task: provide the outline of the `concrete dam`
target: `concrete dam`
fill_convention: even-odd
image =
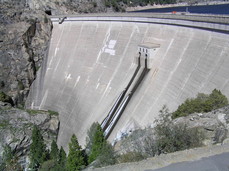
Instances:
[[[109,136],[108,140],[111,142],[134,129],[152,126],[154,121],[163,105],[167,105],[170,111],[174,111],[178,106],[188,98],[195,97],[198,92],[209,93],[215,88],[221,90],[229,99],[229,17],[221,16],[174,15],[150,14],[121,14],[105,15],[92,15],[68,16],[59,23],[59,16],[51,18],[53,22],[53,30],[47,57],[44,61],[32,86],[27,102],[27,107],[34,109],[41,109],[58,111],[61,123],[58,140],[58,144],[66,148],[73,133],[77,136],[80,144],[84,145],[87,132],[92,123],[98,121],[100,124],[107,116],[112,107],[121,93],[126,87],[134,74],[138,65],[137,60],[139,56],[139,45],[146,43],[153,43],[159,45],[153,57],[150,62],[150,68],[133,93],[132,97]],[[138,73],[135,78],[140,77]]]

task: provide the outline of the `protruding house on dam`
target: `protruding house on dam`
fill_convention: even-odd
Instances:
[[[152,64],[153,64],[154,57],[156,53],[160,47],[160,44],[153,43],[149,42],[144,42],[146,43],[143,43],[139,45],[138,46],[138,50],[139,54],[141,57],[140,62],[142,66],[145,62],[145,58],[147,58],[147,67],[148,69],[152,68]],[[138,63],[138,56],[136,59],[136,63]]]

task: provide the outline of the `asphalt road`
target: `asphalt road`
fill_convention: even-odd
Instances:
[[[224,153],[219,155],[211,156],[206,158],[202,158],[201,160],[189,162],[183,162],[169,165],[169,166],[163,168],[152,170],[144,170],[147,171],[229,171],[229,153]]]

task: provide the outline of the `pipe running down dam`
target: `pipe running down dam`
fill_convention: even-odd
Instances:
[[[93,122],[101,123],[106,135],[111,142],[116,138],[120,138],[122,134],[130,132],[134,129],[147,127],[152,125],[164,103],[172,112],[188,98],[195,97],[198,92],[209,93],[215,88],[221,90],[229,99],[229,18],[224,16],[202,16],[160,15],[152,16],[152,14],[119,14],[110,16],[98,15],[68,16],[62,21],[59,16],[51,18],[53,22],[53,30],[49,48],[47,52],[47,57],[39,71],[36,79],[32,85],[30,93],[26,103],[27,107],[35,109],[53,110],[59,112],[60,126],[58,144],[67,148],[71,135],[75,133],[81,145],[84,145],[87,132]],[[145,58],[145,54],[141,54],[139,59],[140,45],[146,42],[156,43],[161,46],[154,51],[154,56]]]
[[[115,103],[112,107],[107,116],[103,121],[101,124],[101,126],[104,132],[105,138],[108,138],[118,121],[124,111],[130,100],[132,96],[141,82],[145,76],[149,69],[149,68],[147,64],[147,54],[145,57],[145,63],[143,64],[143,68],[144,68],[129,94],[126,97],[125,96],[125,95],[135,78],[141,66],[141,52],[139,52],[138,63],[138,65],[130,81],[127,86],[121,93]],[[125,98],[124,100],[123,101],[124,96]]]

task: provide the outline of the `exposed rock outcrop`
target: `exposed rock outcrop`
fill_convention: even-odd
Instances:
[[[46,13],[51,15],[68,14],[85,13],[89,13],[106,12],[107,10],[106,6],[105,5],[105,1],[103,0],[41,0],[2,0],[1,2],[7,3],[14,4],[22,8],[28,8],[32,10],[39,10],[46,11]]]
[[[201,131],[202,131],[204,136],[204,140],[203,144],[206,145],[221,144],[229,141],[229,106],[225,106],[227,107],[220,108],[207,113],[197,113],[191,114],[185,117],[180,117],[171,121],[175,125],[179,124],[183,124],[187,125],[187,128],[197,128]],[[146,137],[151,137],[152,141],[154,138],[153,139],[154,135],[155,137],[154,128],[148,128],[142,129],[132,130],[132,133],[128,132],[125,133],[120,141],[115,142],[115,148],[118,153],[124,153],[130,151],[137,150],[134,148],[138,147],[141,147],[141,142],[145,141]]]
[[[0,72],[0,90],[11,96],[15,104],[23,104],[25,101],[29,91],[29,88],[33,81],[36,77],[36,73],[40,66],[47,52],[49,40],[50,40],[52,25],[51,21],[49,20],[44,12],[38,10],[36,11],[27,10],[23,9],[19,10],[18,6],[15,6],[7,4],[1,4],[0,9]]]
[[[0,54],[1,58],[0,59],[0,92],[2,91],[11,97],[16,105],[23,105],[28,95],[30,86],[36,77],[37,70],[39,69],[48,51],[48,44],[51,36],[52,24],[47,15],[62,14],[89,13],[102,12],[106,12],[105,2],[102,0],[84,0],[86,1],[78,0],[42,0],[44,1],[36,0],[1,0],[0,3]]]
[[[46,145],[50,148],[52,140],[56,140],[57,138],[59,127],[59,120],[57,115],[52,115],[47,111],[41,111],[23,110],[16,108],[12,108],[10,104],[6,103],[0,102],[0,154],[1,159],[3,151],[3,146],[7,144],[10,145],[11,149],[15,152],[16,156],[20,157],[27,156],[29,151],[29,147],[31,143],[31,138],[33,126],[36,125],[40,128],[42,134]]]
[[[39,9],[45,11],[50,11],[52,15],[65,14],[85,13],[89,13],[106,12],[106,8],[104,4],[103,0],[52,0],[54,1],[48,0],[42,0],[44,1],[36,0],[29,0],[28,2],[28,6],[32,9]]]
[[[196,113],[189,115],[185,117],[181,117],[174,120],[175,125],[176,124],[183,123],[187,125],[188,127],[193,128],[195,127],[203,130],[206,136],[206,142],[204,143],[208,144],[223,143],[223,141],[227,138],[229,138],[229,106],[228,106],[206,113]]]

